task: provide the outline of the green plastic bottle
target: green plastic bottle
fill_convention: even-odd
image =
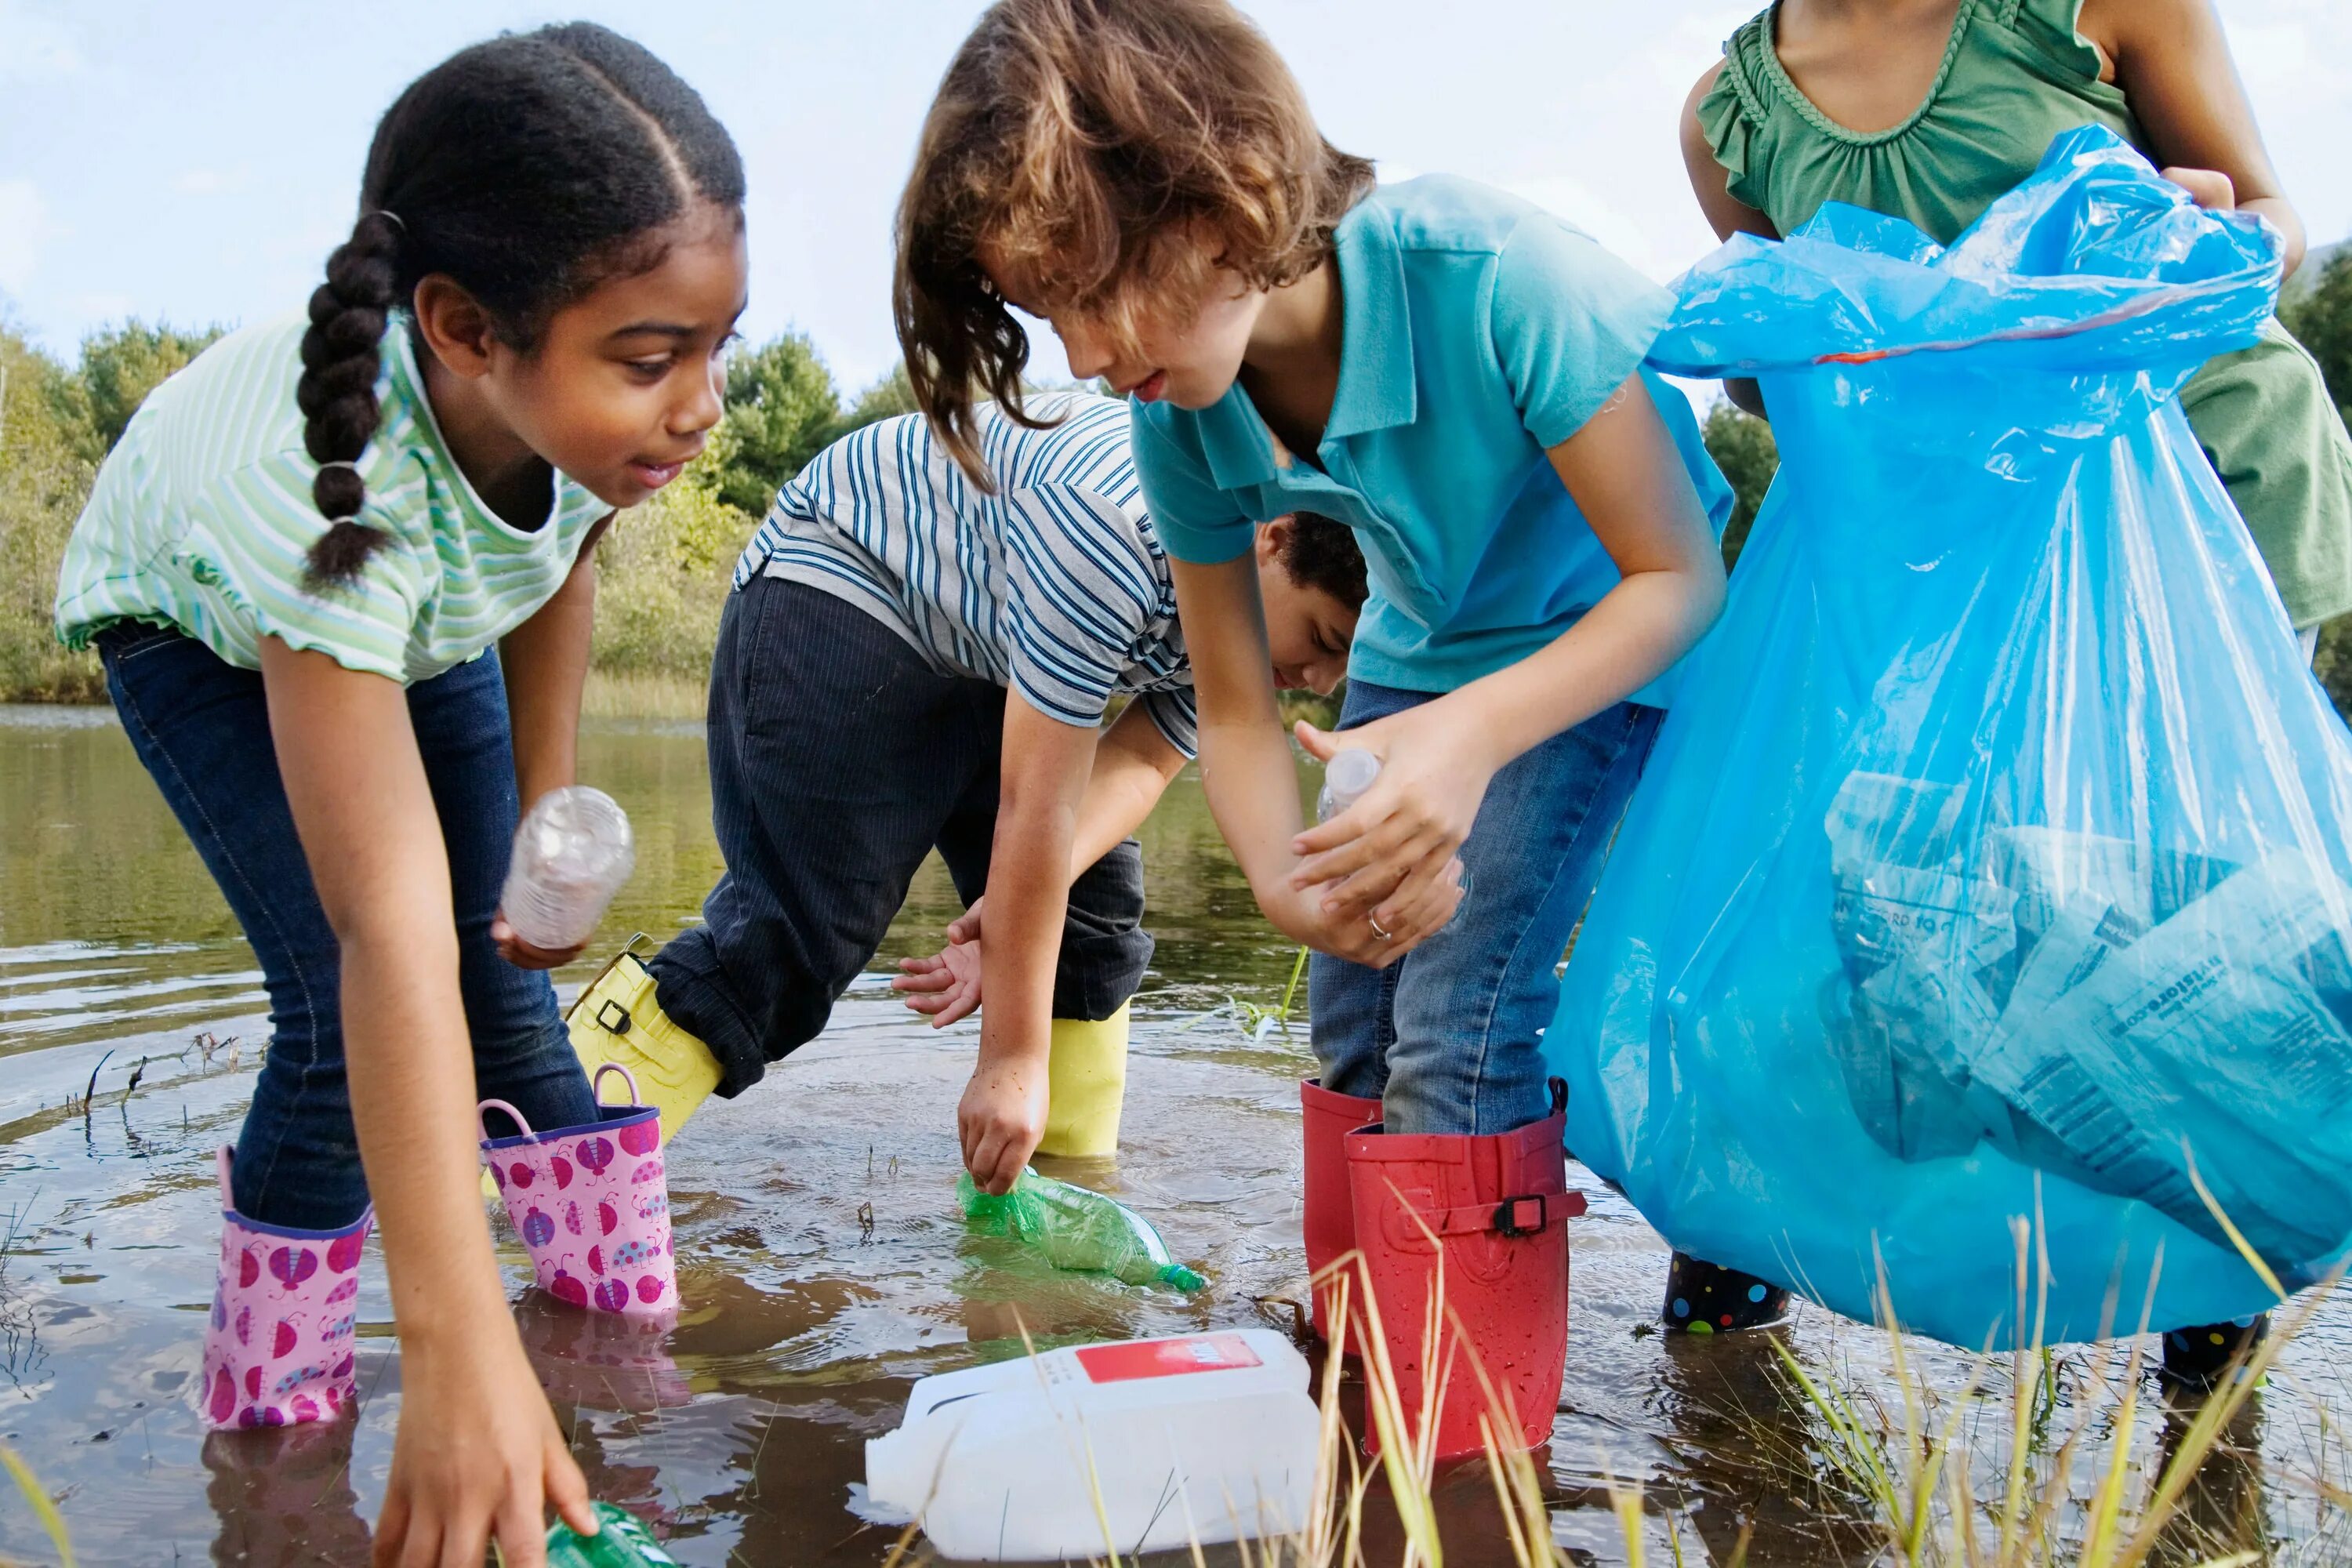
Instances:
[[[559,1520],[547,1537],[547,1568],[677,1568],[676,1561],[658,1545],[646,1525],[638,1518],[613,1504],[599,1502],[593,1505],[601,1528],[593,1538],[582,1538]]]
[[[959,1196],[965,1216],[983,1234],[1009,1236],[1032,1246],[1057,1268],[1107,1273],[1134,1286],[1160,1286],[1189,1293],[1203,1289],[1207,1281],[1199,1274],[1173,1261],[1162,1238],[1149,1222],[1112,1198],[1024,1170],[1010,1192],[999,1197],[981,1191],[967,1172],[959,1180]]]

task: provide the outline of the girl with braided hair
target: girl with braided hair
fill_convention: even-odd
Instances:
[[[732,142],[696,93],[645,49],[601,27],[577,23],[499,37],[459,52],[405,89],[376,128],[351,237],[334,252],[307,314],[232,333],[152,395],[104,466],[65,559],[55,622],[68,644],[97,647],[126,731],[215,877],[259,958],[271,1004],[272,1043],[236,1148],[223,1152],[225,1245],[199,1400],[215,1426],[272,1426],[341,1416],[353,1398],[351,1281],[373,1214],[379,1214],[403,1352],[404,1413],[379,1531],[378,1561],[479,1561],[492,1534],[510,1564],[542,1561],[542,1499],[593,1533],[583,1485],[509,1323],[477,1182],[475,1101],[495,1095],[545,1128],[594,1121],[594,1103],[543,971],[573,955],[530,949],[496,909],[520,809],[572,779],[594,587],[586,553],[615,510],[646,500],[698,453],[719,415],[719,363],[745,295],[741,166]]]

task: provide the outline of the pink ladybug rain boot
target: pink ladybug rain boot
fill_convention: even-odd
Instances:
[[[335,1418],[354,1405],[354,1330],[359,1263],[373,1219],[373,1206],[350,1226],[331,1232],[264,1226],[236,1212],[230,1184],[233,1152],[225,1145],[216,1156],[223,1219],[218,1279],[204,1346],[201,1382],[194,1394],[200,1415],[215,1429],[286,1426]]]
[[[539,1286],[566,1304],[615,1313],[662,1313],[677,1308],[674,1259],[657,1109],[638,1103],[635,1082],[626,1068],[608,1061],[595,1070],[601,1117],[596,1123],[536,1133],[515,1109],[500,1100],[483,1100],[479,1111],[499,1110],[520,1130],[518,1135],[493,1139],[485,1124],[482,1152],[515,1229],[530,1252]],[[618,1073],[630,1090],[630,1103],[615,1107],[601,1104],[601,1085],[606,1073]]]

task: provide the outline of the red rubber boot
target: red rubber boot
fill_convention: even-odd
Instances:
[[[1564,1088],[1554,1081],[1554,1112],[1543,1121],[1499,1136],[1389,1135],[1373,1126],[1347,1138],[1347,1158],[1370,1301],[1395,1382],[1408,1444],[1418,1448],[1430,1420],[1431,1384],[1436,1393],[1433,1457],[1442,1460],[1482,1452],[1482,1420],[1499,1403],[1498,1447],[1534,1447],[1549,1440],[1562,1384],[1567,1328],[1570,1218],[1585,1211],[1583,1195],[1565,1189]],[[1431,1307],[1442,1290],[1442,1316],[1433,1335]]]
[[[1348,1134],[1381,1120],[1381,1100],[1345,1095],[1324,1089],[1318,1079],[1301,1080],[1305,1153],[1303,1177],[1303,1227],[1306,1260],[1309,1274],[1314,1333],[1328,1343],[1330,1339],[1328,1281],[1323,1279],[1325,1269],[1356,1247],[1355,1210],[1350,1188],[1345,1142]],[[1360,1284],[1349,1279],[1350,1293],[1360,1297]],[[1361,1352],[1351,1331],[1349,1351]]]

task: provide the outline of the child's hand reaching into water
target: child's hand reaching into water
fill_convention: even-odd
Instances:
[[[982,999],[982,910],[984,899],[977,901],[948,928],[949,945],[934,956],[900,959],[901,974],[891,983],[911,1010],[929,1016],[934,1028],[944,1027],[969,1016],[980,1007]]]
[[[961,1101],[958,1112],[960,1138],[966,1167],[980,1188],[998,1196],[1010,1190],[1043,1137],[1049,1101],[1048,1058],[1045,1051],[980,1063]]]

